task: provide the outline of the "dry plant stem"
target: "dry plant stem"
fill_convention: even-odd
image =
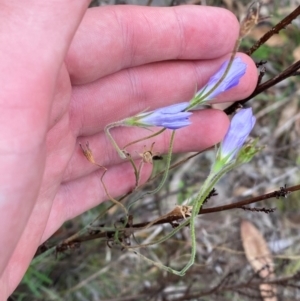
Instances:
[[[278,195],[279,191],[275,191],[270,193],[261,196],[255,197],[241,201],[231,204],[216,207],[203,209],[200,210],[199,214],[205,214],[223,211],[234,209],[242,209],[243,206],[258,202],[269,199],[274,198],[278,199]],[[296,185],[296,186],[287,187],[286,190],[288,193],[300,190],[300,185]]]
[[[120,202],[111,197],[103,181],[103,178],[106,172],[106,168],[101,178],[101,182],[103,186],[108,197],[114,204],[108,208],[103,212],[88,226],[73,235],[62,242],[61,245],[65,245],[69,244],[73,242],[79,242],[91,240],[97,238],[101,238],[103,233],[104,232],[100,233],[100,236],[96,236],[92,235],[87,237],[81,235],[85,235],[86,231],[90,226],[92,224],[96,221],[100,219],[105,213],[115,205],[121,206],[125,213],[125,218],[124,225],[123,229],[108,228],[102,227],[101,228],[102,231],[115,231],[115,235],[118,236],[118,233],[126,228],[126,226],[128,219],[128,211],[130,207],[134,202],[130,205],[128,209]],[[175,134],[175,130],[172,133],[167,161],[167,165],[165,169],[163,178],[159,186],[156,188],[154,193],[158,191],[164,184],[167,178],[168,172],[170,165]],[[136,183],[138,182],[140,169],[137,170],[132,158],[128,155],[129,160],[133,166],[135,171],[136,179]],[[92,164],[102,167],[102,166],[96,163],[89,160]],[[152,193],[151,191],[141,196]],[[124,197],[124,198],[128,196],[131,192]],[[146,227],[147,225],[143,226]],[[106,233],[105,236],[106,238]]]
[[[109,210],[115,206],[115,204],[113,203],[100,213],[87,227],[84,228],[88,228],[89,227],[97,221],[101,219],[101,218],[105,216],[105,215]],[[130,195],[132,194],[132,191],[129,191],[129,192],[122,196],[118,201],[119,203],[123,201],[125,199]]]
[[[191,155],[186,158],[185,158],[170,166],[169,170],[171,170],[179,166],[180,166],[189,160],[199,155],[204,152],[214,148],[215,147],[212,147],[205,149],[201,151]],[[160,172],[150,179],[149,181],[151,181],[155,179],[165,172],[164,170]]]
[[[278,34],[280,30],[285,29],[287,25],[288,25],[295,19],[300,15],[300,4],[296,9],[281,21],[276,25],[269,31],[258,40],[246,53],[246,54],[250,56],[252,54],[263,44],[270,38],[275,34]]]
[[[172,232],[165,236],[161,239],[157,241],[148,243],[146,244],[140,244],[136,246],[129,246],[121,242],[121,246],[122,245],[124,249],[130,249],[130,250],[144,247],[151,246],[155,244],[158,244],[163,242],[170,238],[187,224],[183,223],[182,224],[172,231]],[[170,216],[174,216],[175,214],[173,213],[177,212],[176,213],[177,218],[181,219],[182,217],[186,219],[183,212],[178,208],[182,206],[177,206],[175,209],[168,213],[164,215],[159,217],[148,224],[141,229],[139,230],[144,230],[149,228],[153,225],[158,223],[160,220],[168,218]],[[161,268],[166,268],[167,271],[172,272],[172,269],[170,268],[155,262],[145,257],[139,253],[137,254],[139,254],[145,258],[150,262],[155,264],[159,266]],[[134,235],[135,229],[131,227],[130,227],[125,230],[129,231],[133,235]]]
[[[138,188],[139,184],[140,176],[142,169],[144,165],[144,163],[142,159],[139,165],[138,170],[138,171],[136,179],[136,185],[135,190]]]
[[[182,209],[179,209],[183,207],[183,206],[179,206],[177,205],[172,211],[164,215],[163,215],[152,221],[144,227],[143,226],[143,230],[149,228],[155,224],[156,224],[162,220],[166,220],[167,219],[171,216],[174,216],[178,218],[176,219],[180,219],[184,218],[186,221],[186,217]],[[191,207],[189,206],[184,206],[186,207]]]
[[[128,213],[128,211],[126,207],[121,203],[117,200],[112,197],[109,193],[106,187],[106,186],[103,181],[103,178],[106,172],[106,170],[101,177],[101,182],[105,191],[106,194],[109,199],[116,205],[120,207],[121,207],[125,214],[126,216]]]
[[[294,75],[294,74],[300,67],[300,60],[299,60],[280,73],[281,74],[277,75],[273,78],[259,85],[255,90],[247,99],[250,99],[250,97],[252,98],[269,88],[280,82],[289,77]]]
[[[150,194],[154,194],[158,192],[163,186],[167,178],[171,160],[175,134],[175,131],[173,131],[171,136],[169,150],[167,158],[167,165],[165,169],[165,172],[161,181],[157,188],[152,191],[149,191],[144,194],[139,198],[131,203],[128,208],[127,210],[124,205],[120,203],[111,196],[105,186],[102,180],[102,179],[104,175],[102,176],[101,181],[105,190],[106,193],[110,200],[116,204],[121,206],[125,212],[125,217],[123,225],[119,228],[115,229],[115,233],[114,237],[116,242],[126,247],[119,239],[119,234],[120,230],[126,231],[129,229],[126,226],[128,222],[128,211],[133,204],[138,200],[146,195]],[[136,174],[136,180],[138,183],[139,175],[135,165],[130,156],[129,157],[134,167]]]
[[[153,134],[140,139],[136,140],[125,145],[123,148],[124,149],[129,146],[142,141],[152,138],[160,134],[166,130],[166,128],[164,128],[159,131]]]
[[[135,202],[139,200],[145,196],[150,194],[154,194],[158,192],[163,186],[168,176],[170,166],[171,162],[173,146],[174,142],[175,134],[175,130],[173,130],[171,136],[168,154],[167,156],[167,160],[165,169],[163,173],[163,177],[161,181],[157,187],[153,190],[152,191],[148,191],[143,194],[129,205],[128,210]]]
[[[93,220],[90,224],[83,229],[65,240],[64,240],[62,244],[68,244],[74,242],[80,242],[106,237],[106,235],[104,231],[114,231],[117,229],[110,227],[101,227],[101,232],[99,236],[99,234],[86,236],[81,236],[85,234],[86,234],[86,229],[87,229],[98,220],[105,215],[107,211],[109,211],[112,207],[116,205],[115,203],[110,206]],[[141,230],[149,227],[155,224],[159,224],[157,223],[161,220],[163,220],[165,224],[168,215],[164,215],[155,220],[148,223],[143,223],[138,229],[135,227],[131,227],[135,230]],[[164,178],[162,179],[165,179],[167,174],[168,174],[168,166],[170,165],[172,150],[172,145],[170,145],[169,154],[167,162],[169,162],[165,170],[161,172],[153,178],[151,180],[162,174],[164,174]],[[185,162],[189,159],[201,153],[199,151],[199,153],[192,155],[188,158],[179,162],[173,166],[171,167],[173,168]],[[118,204],[124,199],[129,196],[132,192],[129,192],[123,197],[118,201],[117,200]],[[173,219],[176,220],[181,219],[181,217],[179,218]],[[123,230],[119,230],[120,232]],[[94,163],[97,165],[99,164]],[[134,202],[130,205],[131,206]]]
[[[116,205],[120,206],[123,210],[125,214],[125,217],[124,222],[120,228],[115,227],[115,231],[114,238],[117,243],[121,244],[120,240],[119,239],[119,232],[120,230],[124,230],[125,232],[125,228],[127,230],[126,226],[128,222],[129,217],[127,208],[121,203],[117,200],[112,197],[109,193],[103,181],[104,173],[101,178],[101,182],[104,188],[106,194],[109,199]]]
[[[210,208],[205,209],[201,208],[197,214],[205,214],[217,212],[234,209],[242,209],[243,206],[258,202],[264,200],[272,198],[278,198],[280,195],[280,191],[276,191],[257,197],[252,198],[231,204]],[[151,222],[147,222],[135,224],[125,230],[129,230],[133,232],[139,231],[154,225],[169,223],[183,219],[180,217],[172,215],[168,215],[167,217],[161,217]],[[106,239],[107,235],[106,231],[111,231],[115,232],[117,229],[110,227],[101,227],[102,232],[97,234],[81,237],[80,236],[81,231],[63,242],[65,244],[72,242],[81,242],[95,239],[100,238]],[[172,236],[181,229],[186,226],[190,224],[190,219],[187,219],[175,229],[172,231],[165,237],[155,242],[146,245],[150,245],[157,244],[163,242]],[[284,188],[287,193],[296,191],[300,190],[300,184],[295,186]],[[118,232],[122,232],[124,230],[119,229]],[[136,246],[137,248],[142,246]],[[128,246],[125,247],[128,248]]]
[[[230,204],[209,208],[201,208],[198,213],[199,215],[203,214],[207,214],[217,212],[235,209],[242,209],[243,206],[269,199],[274,198],[278,198],[279,192],[278,190],[261,196],[251,198]],[[162,219],[158,222],[153,224],[155,225],[167,223],[171,223],[178,220],[178,218],[175,218],[171,216],[170,216],[166,219]],[[298,185],[285,188],[287,192],[292,192],[300,190],[300,184]],[[134,224],[133,227],[135,227],[138,229],[144,229],[142,228],[149,224],[149,222],[145,222],[143,223]]]
[[[68,245],[74,242],[78,242],[80,237],[86,233],[86,231],[91,225],[92,224],[103,216],[104,216],[107,211],[111,209],[114,205],[118,205],[119,206],[124,210],[126,215],[127,215],[127,210],[123,204],[121,204],[121,202],[116,200],[110,196],[105,185],[103,181],[104,175],[106,174],[107,170],[106,168],[99,164],[95,162],[92,152],[89,146],[89,144],[87,141],[86,145],[86,149],[83,148],[81,144],[80,143],[81,150],[82,148],[83,153],[88,160],[88,161],[97,166],[104,169],[104,171],[101,177],[101,182],[108,197],[113,203],[113,205],[109,207],[100,214],[94,221],[84,228],[70,237],[63,241],[60,245]]]
[[[280,73],[281,74],[277,75],[273,78],[257,86],[253,93],[248,97],[240,101],[238,101],[231,105],[223,111],[228,115],[234,113],[237,108],[244,104],[257,95],[263,92],[269,88],[284,80],[289,77],[294,75],[294,74],[300,67],[300,60],[299,60]]]
[[[186,158],[183,159],[175,163],[169,167],[169,170],[171,170],[180,166],[185,163],[189,160],[197,156],[206,151],[210,150],[214,148],[214,146],[205,149],[201,151],[191,155]],[[151,181],[155,180],[156,179],[161,176],[161,175],[165,173],[165,169],[156,174],[144,184],[140,185],[136,190],[141,189],[147,184]]]
[[[125,159],[127,158],[126,154],[121,150],[115,141],[110,133],[110,129],[119,126],[124,126],[123,122],[121,121],[117,122],[115,122],[110,124],[105,127],[105,132],[107,136],[110,140],[112,144],[118,153],[120,157],[120,158]]]
[[[142,166],[142,164],[139,165],[139,168],[137,168],[133,160],[130,155],[131,154],[126,154],[126,155],[134,170],[135,178],[136,178],[135,189],[138,187],[139,180],[140,178],[140,174]]]
[[[104,171],[101,177],[101,181],[103,186],[104,186],[102,179],[107,171],[107,168],[95,162],[92,152],[92,151],[89,146],[89,142],[87,140],[86,145],[86,149],[80,144],[79,144],[85,157],[86,157],[89,162],[103,169],[104,169]],[[85,234],[86,230],[89,227],[87,226],[81,230],[65,240],[60,244],[63,245],[67,245],[75,241],[77,241],[78,237],[79,237],[84,234]],[[104,213],[103,216],[105,213],[105,212],[109,210],[108,208]]]
[[[231,204],[209,208],[203,209],[202,207],[197,214],[206,214],[223,211],[235,209],[242,209],[243,206],[247,205],[268,199],[273,198],[278,198],[279,191],[275,191],[270,193]],[[183,219],[180,217],[172,215],[165,216],[165,218],[161,217],[151,222],[146,222],[135,224],[125,229],[130,231],[135,232],[143,230],[148,227],[163,224],[168,224]],[[112,227],[101,227],[101,233],[93,234],[86,236],[80,236],[81,231],[67,239],[62,244],[67,244],[73,242],[82,242],[97,239],[107,239],[107,231],[115,232],[117,230]],[[143,246],[148,246],[161,243],[172,237],[176,233],[183,228],[190,224],[190,218],[188,218],[175,229],[171,231],[168,235],[157,241],[148,244]],[[300,184],[298,185],[285,188],[287,192],[292,192],[300,190]],[[129,249],[140,248],[141,246],[131,246],[133,247],[123,246]],[[37,257],[38,257],[45,252],[49,252],[46,250],[40,253]],[[124,230],[120,229],[117,231],[120,233]]]
[[[103,212],[91,223],[78,232],[64,240],[60,245],[67,245],[74,242],[78,242],[82,241],[81,239],[82,235],[85,235],[87,230],[90,226],[92,224],[102,216],[110,209],[112,208],[112,206],[117,205],[121,207],[124,211],[127,216],[128,212],[126,208],[123,204],[111,197],[107,190],[107,189],[103,181],[103,178],[107,170],[105,168],[105,170],[102,176],[101,177],[101,182],[108,197],[113,203],[113,205],[107,208],[104,212]],[[97,165],[99,164],[95,163],[93,164]]]
[[[103,179],[107,171],[107,168],[95,162],[92,152],[93,151],[89,148],[89,144],[87,141],[86,145],[86,149],[83,148],[81,144],[80,143],[81,150],[82,148],[83,153],[88,160],[88,161],[97,166],[103,169],[104,169],[104,171],[101,177],[101,182],[108,198],[116,205],[120,206],[125,212],[127,215],[127,210],[123,204],[113,198],[109,193],[104,183]],[[138,177],[137,170],[136,170],[134,162],[132,160],[132,163],[135,169],[136,177]]]

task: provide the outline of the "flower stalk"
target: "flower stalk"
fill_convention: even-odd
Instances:
[[[191,216],[189,220],[190,224],[190,233],[192,244],[192,250],[190,259],[183,269],[179,271],[174,271],[172,272],[178,275],[183,276],[188,269],[192,266],[195,260],[196,252],[197,248],[196,247],[195,220],[200,211],[205,200],[220,178],[233,169],[244,163],[248,162],[261,148],[256,148],[256,143],[248,145],[244,145],[244,144],[254,125],[256,120],[252,113],[252,109],[241,109],[233,118],[228,131],[218,151],[215,164],[213,166],[209,175],[203,184],[197,196],[192,201],[193,207]],[[244,123],[241,123],[242,119]]]

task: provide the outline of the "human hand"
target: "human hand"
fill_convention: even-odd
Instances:
[[[230,12],[218,8],[187,6],[168,8],[158,8],[123,6],[115,6],[86,10],[89,1],[32,1],[1,0],[1,12],[0,59],[2,88],[0,92],[1,117],[0,122],[0,176],[1,198],[0,239],[1,243],[0,270],[0,297],[5,298],[14,290],[24,274],[38,246],[59,228],[66,221],[107,199],[99,178],[103,171],[86,161],[79,147],[79,141],[83,144],[88,140],[98,163],[109,168],[104,181],[112,196],[123,194],[134,187],[135,180],[131,165],[121,160],[103,132],[105,125],[135,114],[148,108],[152,109],[188,100],[193,96],[197,86],[202,87],[230,54],[238,34],[238,22]],[[174,151],[179,152],[200,150],[213,145],[221,140],[227,129],[229,122],[226,115],[216,110],[196,111],[192,117],[192,125],[176,132]],[[218,101],[230,101],[244,98],[252,92],[256,83],[256,68],[250,58],[240,55],[248,65],[247,72],[238,86],[220,95]],[[121,146],[146,134],[142,129],[132,128],[113,129],[113,135]],[[155,150],[162,153],[167,151],[170,132],[166,131],[156,139]],[[147,166],[143,169],[142,182],[149,176],[151,167]]]

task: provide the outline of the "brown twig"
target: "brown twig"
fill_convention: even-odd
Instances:
[[[261,212],[269,214],[269,213],[273,213],[276,209],[277,208],[256,208],[256,207],[254,208],[243,206],[240,208],[246,211],[257,212]]]
[[[223,111],[227,114],[228,115],[229,115],[235,112],[238,107],[242,106],[248,101],[269,88],[289,77],[294,75],[298,70],[300,67],[300,60],[299,60],[280,73],[280,74],[262,84],[258,85],[252,94],[248,97],[240,101],[238,101],[231,105]]]
[[[280,189],[260,196],[225,205],[209,208],[201,208],[199,214],[205,214],[223,211],[235,209],[244,209],[244,206],[254,203],[272,198],[286,197],[289,193],[295,191],[300,190],[300,184],[295,186],[289,187],[280,187]],[[182,214],[174,215],[166,215],[166,217],[161,217],[152,222],[150,221],[135,224],[131,225],[125,225],[124,229],[118,229],[121,236],[123,231],[130,231],[133,233],[144,229],[149,227],[149,223],[152,226],[164,224],[171,224],[182,219]],[[58,246],[61,248],[64,247],[66,250],[67,248],[66,244],[71,243],[73,244],[96,239],[107,239],[108,235],[113,238],[115,231],[101,231],[101,227],[99,227],[99,232],[92,234],[87,234],[80,236],[75,237],[71,240],[66,240]]]
[[[270,30],[257,41],[246,53],[246,54],[250,56],[252,54],[263,44],[275,34],[277,34],[288,25],[295,19],[300,15],[300,6],[299,6],[281,21],[277,24]]]
[[[199,214],[205,214],[223,211],[234,209],[240,209],[244,206],[247,205],[272,198],[277,198],[280,196],[284,197],[282,194],[283,189],[285,190],[285,194],[287,194],[294,191],[300,190],[300,184],[295,186],[289,187],[281,187],[280,189],[270,193],[237,202],[230,204],[215,207],[209,208],[201,208]],[[162,224],[167,223],[171,223],[178,220],[179,218],[175,216],[169,216],[165,219],[160,219],[158,222],[153,224],[154,225]],[[137,230],[145,227],[151,222],[144,222],[142,223],[134,224],[132,227],[136,228]]]
[[[243,105],[248,101],[269,88],[289,77],[295,75],[300,67],[300,60],[289,67],[278,75],[266,82],[261,85],[259,80],[257,86],[252,94],[248,97],[240,101],[238,101],[228,107],[223,111],[228,115],[235,113],[236,109]],[[277,24],[254,44],[246,53],[246,54],[250,56],[252,54],[263,44],[270,38],[275,34],[278,34],[280,30],[284,29],[288,25],[296,18],[300,15],[300,5],[294,11]]]

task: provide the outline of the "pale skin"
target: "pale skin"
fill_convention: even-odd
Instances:
[[[104,180],[110,193],[114,198],[134,188],[135,180],[131,165],[120,159],[103,132],[104,127],[109,123],[131,116],[148,108],[153,109],[191,99],[197,87],[201,87],[229,56],[238,35],[238,22],[230,12],[217,8],[186,6],[167,8],[153,8],[126,6],[98,8],[87,10],[88,0],[43,1],[37,0],[0,0],[0,106],[1,110],[0,125],[0,244],[1,248],[0,265],[0,297],[3,301],[11,294],[21,280],[38,246],[53,234],[66,220],[71,219],[107,199],[99,178],[103,170],[87,162],[78,144],[88,141],[97,162],[109,168]],[[192,114],[192,126],[176,131],[174,152],[198,151],[213,145],[222,140],[230,121],[222,111],[206,110]],[[255,65],[249,57],[239,54],[247,65],[247,72],[238,86],[218,97],[217,102],[240,99],[249,95],[255,87],[257,78]],[[111,132],[121,146],[150,133],[139,129],[115,129]],[[167,151],[170,131],[155,139],[155,152],[163,153]],[[137,158],[145,145],[145,141],[128,149]],[[152,167],[150,163],[143,168],[142,183],[147,179]],[[153,140],[147,142],[151,147]]]

